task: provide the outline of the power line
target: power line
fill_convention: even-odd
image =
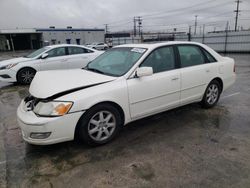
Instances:
[[[187,7],[188,8],[183,8],[184,10],[180,13],[175,13],[175,11],[171,11],[165,12],[166,13],[161,13],[162,16],[152,16],[148,18],[147,15],[146,18],[143,19],[145,20],[158,19],[162,19],[168,17],[170,15],[174,16],[173,15],[183,14],[183,11],[189,11],[191,10],[197,12],[204,10],[206,10],[212,8],[213,8],[227,4],[228,4],[228,0],[227,2],[223,2],[212,6],[208,6],[197,9],[193,9],[195,8],[195,6]],[[202,3],[202,4],[206,4],[204,3],[206,2]],[[176,12],[180,12],[178,11],[176,11]]]

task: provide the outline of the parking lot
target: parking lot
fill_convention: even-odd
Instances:
[[[93,148],[87,146],[82,143],[75,141],[48,146],[34,146],[27,144],[22,140],[20,130],[17,125],[16,116],[16,109],[20,102],[28,93],[28,86],[0,83],[0,187],[109,187],[210,187],[250,187],[250,181],[250,54],[229,54],[228,56],[235,58],[236,64],[237,80],[235,84],[221,96],[221,99],[216,107],[211,109],[202,109],[199,104],[192,104],[131,123],[125,127],[114,141],[104,146]],[[1,55],[0,59],[8,58],[8,54]]]

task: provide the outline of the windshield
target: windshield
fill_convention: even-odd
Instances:
[[[37,50],[26,56],[23,57],[29,58],[33,58],[39,55],[49,49],[48,47],[44,47],[42,48]]]
[[[91,62],[90,62],[86,68],[88,70],[108,75],[115,76],[121,76],[125,74],[139,59],[144,53],[145,53],[146,49],[142,48],[118,47],[120,48],[114,48],[107,51],[101,55],[99,56]]]

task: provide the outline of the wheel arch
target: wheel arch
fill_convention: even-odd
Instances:
[[[212,79],[208,85],[213,81],[216,80],[220,85],[220,94],[223,90],[223,86],[224,88],[223,81],[220,77],[215,77],[217,78]]]
[[[120,114],[122,119],[122,123],[124,124],[125,120],[125,115],[124,111],[120,105],[115,102],[111,101],[104,101],[93,105],[87,110],[86,111],[79,119],[75,128],[74,134],[74,138],[77,138],[80,127],[80,124],[79,123],[81,119],[85,114],[86,112],[87,114],[88,110],[98,105],[103,104],[108,104],[113,106],[118,110]]]
[[[17,77],[21,70],[26,69],[31,69],[35,71],[36,73],[37,71],[35,68],[27,66],[21,68],[17,71],[16,76],[16,80],[17,78]]]
[[[35,71],[36,74],[37,70],[35,68],[27,66],[20,68],[16,73],[16,80],[18,83],[18,75],[20,72],[21,71],[25,69],[31,69]]]

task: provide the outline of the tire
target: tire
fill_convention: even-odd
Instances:
[[[203,97],[203,99],[201,103],[203,108],[209,108],[214,107],[217,103],[220,97],[221,91],[221,86],[219,82],[215,80],[214,80],[212,81],[211,81],[207,87]]]
[[[123,125],[121,115],[118,110],[117,108],[116,108],[112,105],[103,103],[95,106],[88,110],[81,118],[78,123],[79,129],[79,138],[85,142],[87,144],[91,146],[96,146],[105,144],[112,140],[119,133],[122,126]]]
[[[17,74],[17,82],[20,84],[27,85],[25,84],[30,84],[34,77],[36,73],[36,71],[34,69],[30,68],[24,68],[20,70],[19,70]]]

